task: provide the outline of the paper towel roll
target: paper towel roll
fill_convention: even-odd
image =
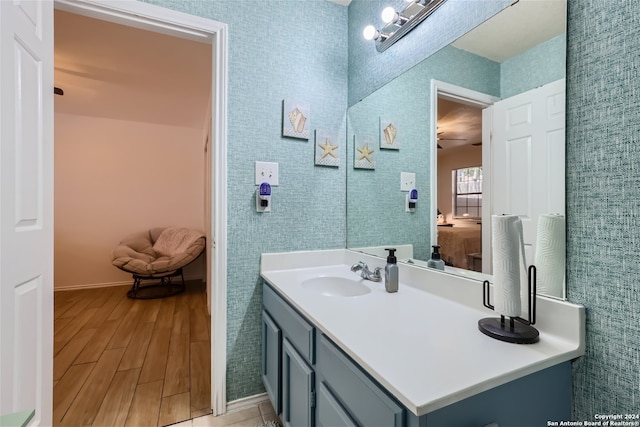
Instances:
[[[515,215],[492,215],[492,232],[494,291],[494,310],[504,316],[516,317],[521,315],[521,274],[525,266],[524,259],[522,224],[520,218]],[[522,257],[523,263],[519,263]]]
[[[537,292],[542,294],[559,297],[563,297],[563,287],[565,271],[565,250],[566,246],[565,233],[565,219],[563,215],[555,214],[545,214],[538,217],[538,222],[536,240],[535,260],[537,283]]]

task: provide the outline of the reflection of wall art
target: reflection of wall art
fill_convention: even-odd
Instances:
[[[315,130],[315,165],[339,167],[340,162],[339,149],[339,145],[337,142],[337,137],[329,131],[321,130]]]
[[[380,149],[393,149],[397,150],[400,148],[399,141],[397,137],[398,130],[396,126],[397,121],[380,117]]]
[[[284,136],[308,140],[310,135],[310,109],[309,104],[285,99],[283,102],[283,126],[282,135]]]
[[[374,139],[373,137],[362,137],[354,136],[354,168],[363,169],[375,169],[376,165],[374,159],[375,150]]]

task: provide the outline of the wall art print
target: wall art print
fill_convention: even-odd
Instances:
[[[376,164],[374,159],[375,149],[375,139],[369,136],[361,137],[354,135],[354,169],[376,169]]]
[[[308,103],[285,99],[283,102],[283,122],[282,136],[308,140],[310,136],[310,107]]]
[[[390,149],[399,150],[400,146],[399,141],[397,137],[398,129],[396,124],[397,122],[396,120],[380,117],[380,149]]]
[[[334,167],[339,167],[340,163],[340,146],[337,142],[338,140],[334,133],[328,131],[315,129],[315,165]]]

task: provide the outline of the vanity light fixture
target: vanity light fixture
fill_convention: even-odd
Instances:
[[[447,0],[407,0],[408,5],[400,12],[396,11],[393,7],[386,7],[382,12],[382,19],[386,26],[379,30],[372,25],[368,25],[363,32],[363,37],[367,40],[374,40],[376,43],[376,49],[380,52],[384,51],[410,31],[425,19]]]

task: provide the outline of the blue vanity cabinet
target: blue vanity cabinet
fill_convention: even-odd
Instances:
[[[571,397],[572,393],[571,362],[564,362],[506,383],[418,417],[404,406],[341,349],[317,329],[265,283],[263,287],[263,381],[269,397],[285,426],[334,427],[396,427],[485,426],[493,424],[502,427],[521,427],[547,425],[548,420],[566,420],[571,418]]]
[[[548,425],[548,421],[571,420],[571,401],[572,391],[571,362],[567,361],[503,384],[417,418],[413,413],[408,419],[408,427],[453,426],[476,426],[481,427],[491,425],[502,427],[536,427]]]

